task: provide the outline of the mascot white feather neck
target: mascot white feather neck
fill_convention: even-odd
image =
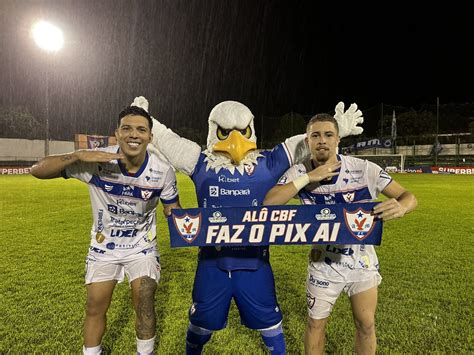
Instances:
[[[257,158],[262,155],[256,148],[256,138],[254,126],[254,117],[250,110],[244,104],[234,101],[224,101],[213,108],[209,117],[209,126],[207,142],[207,149],[203,152],[206,156],[205,161],[207,163],[206,170],[212,169],[218,172],[223,168],[227,169],[233,174],[237,171],[242,175],[244,174],[245,166],[258,165]]]

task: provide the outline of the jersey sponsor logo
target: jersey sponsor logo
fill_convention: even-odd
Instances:
[[[132,215],[132,216],[143,217],[143,213],[137,212],[135,211],[122,208],[118,208],[120,207],[114,205],[108,204],[107,207],[109,212],[113,213],[113,214]]]
[[[320,213],[315,215],[315,218],[318,220],[333,220],[336,218],[336,214],[330,212],[332,211],[328,208],[324,208],[322,209],[321,209]]]
[[[111,242],[106,244],[106,248],[110,250],[114,250],[115,248],[115,243]]]
[[[354,201],[355,197],[355,192],[344,192],[346,193],[342,193],[343,199],[344,197],[345,202],[349,203]]]
[[[133,207],[137,205],[137,203],[132,201],[120,198],[121,199],[117,199],[117,205],[122,206],[124,206]]]
[[[134,227],[140,222],[137,220],[132,220],[124,218],[122,219],[116,218],[112,216],[110,216],[110,221],[113,227],[118,227],[125,228],[130,227]]]
[[[212,197],[219,197],[219,187],[217,186],[209,186],[209,196]]]
[[[366,211],[360,208],[352,212],[348,212],[344,207],[344,217],[346,225],[353,236],[357,238],[358,240],[362,240],[369,236],[373,229],[374,225],[374,217],[370,211]]]
[[[354,254],[354,250],[353,249],[349,247],[345,248],[339,248],[335,246],[331,245],[327,245],[326,247],[326,251],[332,253],[339,254],[347,256],[350,256]]]
[[[150,174],[155,175],[159,175],[157,176],[163,175],[163,172],[162,171],[151,168],[148,169],[150,170],[148,170]]]
[[[209,222],[214,223],[223,223],[227,221],[227,217],[223,216],[221,212],[219,211],[215,211],[212,216],[208,218]]]
[[[114,186],[112,185],[104,184],[104,187],[105,191],[109,192],[112,191],[112,190]]]
[[[229,196],[247,196],[251,193],[249,188],[245,189],[230,189],[220,188],[217,186],[209,186],[209,195],[210,197]]]
[[[314,286],[321,288],[325,288],[329,287],[329,281],[321,280],[317,279],[312,275],[310,273],[309,278],[309,283],[310,283]]]
[[[173,215],[172,217],[176,228],[182,239],[188,243],[192,243],[199,233],[201,226],[201,213],[195,216],[190,215],[186,213],[184,216],[180,217]]]
[[[109,212],[114,213],[112,214],[117,214],[118,212],[118,207],[114,205],[108,204],[107,207]]]
[[[228,195],[235,196],[246,196],[250,195],[250,188],[237,190],[233,189],[227,189],[221,188],[220,191],[220,195],[223,196],[230,196]]]
[[[104,228],[103,221],[103,209],[98,209],[98,215],[97,230],[98,232],[102,232]]]
[[[238,183],[240,182],[240,178],[238,177],[228,177],[224,175],[220,175],[218,178],[218,182],[223,183],[223,182],[232,183]]]
[[[128,185],[123,185],[122,188],[121,195],[128,196],[134,197],[134,186]]]
[[[138,229],[112,229],[110,232],[110,237],[125,238],[131,238],[136,236],[138,232]]]
[[[93,246],[90,246],[89,250],[96,253],[101,254],[105,254],[106,252],[106,251]]]

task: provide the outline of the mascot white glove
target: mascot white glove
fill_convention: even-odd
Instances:
[[[363,128],[356,125],[363,123],[364,120],[362,116],[362,112],[360,111],[355,103],[351,104],[349,108],[344,112],[344,108],[345,106],[343,102],[339,102],[336,106],[334,116],[338,123],[339,129],[339,135],[341,138],[352,135],[358,135],[363,132]]]
[[[142,96],[138,96],[140,97],[136,97],[132,103],[131,106],[134,106],[139,107],[143,109],[147,112],[150,112],[148,111],[149,105],[148,100],[144,97]]]

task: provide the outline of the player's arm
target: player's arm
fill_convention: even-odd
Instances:
[[[388,199],[380,203],[374,207],[374,214],[384,221],[403,217],[406,214],[414,210],[417,205],[417,200],[415,196],[393,179],[385,188],[381,193],[390,199]]]
[[[65,154],[47,156],[31,167],[31,174],[37,178],[42,179],[48,179],[60,177],[63,170],[70,165],[78,161],[89,162],[107,162],[115,159],[119,159],[123,158],[123,155],[118,153],[112,153],[100,151],[84,150],[79,150],[74,152]]]
[[[336,170],[340,168],[341,163],[338,161],[335,163],[322,165],[286,184],[276,185],[271,189],[267,193],[264,200],[263,205],[281,205],[285,204],[299,192],[303,188],[310,183],[315,183],[339,174]]]
[[[174,209],[180,209],[182,208],[180,204],[179,199],[178,201],[168,204],[163,204],[163,212],[165,216],[165,217],[169,217],[171,214],[171,210]]]

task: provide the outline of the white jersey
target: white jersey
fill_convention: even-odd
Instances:
[[[330,181],[319,184],[310,184],[299,191],[298,195],[302,204],[329,204],[359,202],[372,202],[382,192],[392,179],[381,167],[369,161],[341,155],[336,155],[341,164],[339,175],[333,177]],[[366,271],[378,271],[379,265],[377,256],[373,245],[328,245],[314,244],[312,253],[318,260],[311,265],[329,279],[351,282],[362,281],[370,277]],[[303,164],[294,165],[282,176],[278,184],[282,185],[294,180],[315,168],[310,160]]]
[[[88,258],[107,261],[126,260],[139,253],[156,253],[156,207],[161,199],[162,203],[168,204],[178,201],[175,173],[171,166],[160,160],[154,155],[147,153],[144,163],[135,174],[128,174],[124,166],[116,160],[105,163],[89,163],[78,161],[67,167],[63,172],[64,178],[73,177],[88,184],[92,208],[93,220],[91,231],[91,241]],[[111,146],[100,150],[108,152],[118,152],[118,146]]]

